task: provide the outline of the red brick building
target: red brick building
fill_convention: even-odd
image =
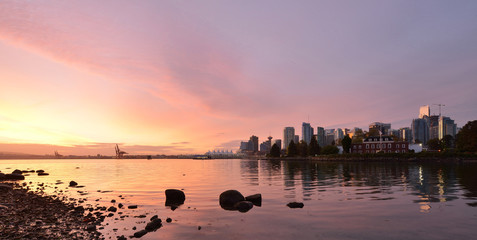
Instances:
[[[405,153],[409,151],[409,143],[402,141],[395,142],[392,137],[388,136],[384,136],[380,137],[369,137],[363,140],[363,143],[357,144],[352,144],[350,151],[352,153],[375,153],[379,152],[390,153]]]

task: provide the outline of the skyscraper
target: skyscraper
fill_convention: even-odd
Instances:
[[[441,116],[439,119],[439,123],[438,126],[439,132],[438,134],[440,139],[444,138],[444,136],[449,135],[455,138],[457,126],[456,125],[452,119],[448,117]]]
[[[342,138],[343,140],[344,135],[343,130],[341,128],[337,128],[335,132],[334,133],[334,139],[337,144],[341,141]]]
[[[258,137],[253,135],[250,137],[249,144],[249,150],[253,151],[254,152],[258,152],[259,148]]]
[[[412,122],[411,127],[413,143],[418,143],[420,142],[424,144],[427,144],[428,139],[429,135],[427,123],[426,119],[423,119],[419,118],[417,119],[413,119]]]
[[[429,118],[430,114],[430,109],[429,105],[423,105],[425,106],[421,106],[420,109],[419,118],[421,118],[421,119],[425,117],[423,116],[428,116]]]
[[[439,116],[437,115],[433,115],[428,118],[429,134],[429,139],[434,139],[439,138]]]
[[[308,144],[310,144],[312,138],[314,134],[314,130],[311,126],[310,123],[307,123],[303,122],[302,125],[302,140],[306,142]]]
[[[284,139],[283,145],[283,149],[285,149],[286,150],[291,141],[294,140],[295,132],[294,128],[292,127],[285,127],[284,130],[284,134],[283,141]]]
[[[369,125],[369,132],[370,132],[374,129],[376,129],[380,131],[382,135],[386,135],[389,134],[388,131],[389,130],[391,129],[391,124],[389,123],[374,122]]]
[[[317,129],[317,141],[320,147],[326,146],[325,145],[325,131],[323,127],[319,127],[315,128]]]

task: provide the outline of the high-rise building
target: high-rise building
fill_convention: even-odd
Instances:
[[[312,138],[314,134],[314,130],[311,126],[310,123],[307,123],[303,122],[302,125],[302,140],[306,142],[308,144],[310,144]]]
[[[440,140],[441,139],[445,137],[443,136],[449,135],[455,138],[457,126],[456,125],[452,119],[448,117],[441,116],[439,119],[439,126],[438,124],[439,131],[438,135]]]
[[[439,116],[437,115],[433,115],[428,118],[429,134],[429,139],[438,139],[439,137]]]
[[[401,141],[403,141],[411,143],[412,141],[412,134],[411,129],[406,127],[407,128],[400,128],[399,131],[399,139],[400,137]]]
[[[389,123],[374,122],[369,125],[369,132],[370,132],[374,129],[376,129],[381,132],[382,135],[386,135],[390,134],[388,132],[391,128],[391,124]]]
[[[421,118],[421,119],[425,117],[423,116],[425,116],[429,117],[430,115],[430,109],[429,105],[423,105],[425,106],[421,106],[420,109],[419,118]]]
[[[299,135],[295,135],[294,138],[294,143],[297,144],[299,143]]]
[[[254,152],[258,152],[259,148],[257,147],[259,147],[258,143],[259,145],[258,137],[253,135],[250,137],[249,144],[249,150]]]
[[[325,145],[325,131],[323,127],[317,127],[317,132],[316,137],[317,135],[317,141],[320,147],[326,146]]]
[[[344,135],[344,133],[342,129],[341,128],[337,128],[334,133],[334,139],[336,143],[338,143],[343,139]]]
[[[285,127],[284,130],[283,145],[283,149],[288,149],[288,145],[289,145],[291,141],[294,141],[295,131],[296,130],[292,127]]]
[[[413,143],[420,143],[427,144],[428,139],[429,135],[427,123],[428,122],[424,119],[419,118],[417,119],[413,119],[412,122],[411,127]]]
[[[271,149],[272,145],[272,138],[273,137],[269,136],[267,141],[264,141],[264,142],[260,144],[260,152],[265,153],[269,153]]]

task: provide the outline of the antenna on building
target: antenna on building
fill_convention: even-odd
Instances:
[[[438,106],[439,106],[439,116],[441,116],[441,107],[446,106],[443,104],[432,104]]]

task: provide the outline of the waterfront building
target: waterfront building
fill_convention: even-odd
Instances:
[[[307,123],[303,122],[302,125],[302,140],[306,142],[308,144],[310,144],[312,138],[314,134],[314,130],[313,127],[311,127],[310,123]]]
[[[419,118],[421,118],[421,119],[425,117],[425,116],[429,117],[430,115],[430,109],[429,105],[423,105],[425,106],[421,106],[420,109],[419,114]]]
[[[382,135],[386,135],[390,134],[388,132],[391,128],[391,124],[389,123],[374,122],[369,125],[369,132],[370,132],[374,129],[375,129],[381,132]]]
[[[413,143],[422,143],[426,145],[429,138],[428,126],[427,125],[427,121],[428,120],[419,118],[417,119],[413,119],[411,124],[412,140]]]
[[[449,117],[447,117],[441,116],[439,119],[439,126],[438,124],[439,132],[439,136],[438,134],[439,139],[445,138],[444,137],[444,136],[449,135],[455,138],[456,132],[457,127],[453,120]]]
[[[285,149],[286,150],[291,141],[294,141],[295,131],[296,130],[292,127],[285,127],[284,130],[283,144],[283,149]]]
[[[389,153],[405,153],[409,151],[409,143],[404,141],[399,141],[395,142],[391,136],[380,136],[382,137],[376,136],[378,137],[368,137],[364,139],[362,143],[351,144],[351,153],[376,153],[380,152]]]
[[[320,147],[326,146],[325,145],[325,131],[323,127],[316,127],[317,131],[315,132],[317,132],[316,137],[317,135],[317,141]]]
[[[258,152],[259,148],[258,149],[259,145],[259,141],[257,136],[252,135],[250,138],[249,143],[249,150],[253,152]]]

